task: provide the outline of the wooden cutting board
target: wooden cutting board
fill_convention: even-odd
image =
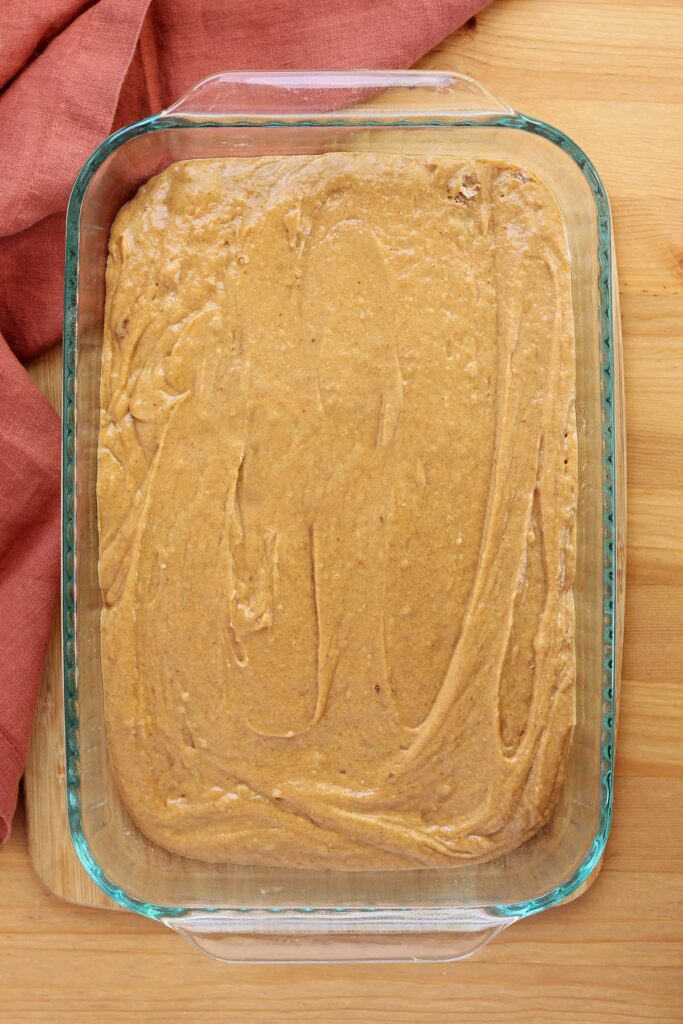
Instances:
[[[61,641],[58,615],[42,679],[31,746],[24,777],[24,787],[29,829],[29,853],[36,873],[52,892],[68,901],[89,906],[121,909],[100,890],[83,869],[70,839],[66,803],[64,710],[61,669]],[[61,349],[61,345],[33,363],[30,371],[55,408],[61,415],[62,373]]]
[[[680,321],[683,256],[681,208],[678,192],[681,173],[680,144],[673,127],[683,102],[679,71],[683,38],[674,0],[656,5],[645,18],[640,0],[623,0],[611,5],[585,0],[568,5],[545,0],[496,1],[420,63],[426,67],[450,67],[471,73],[516,108],[560,126],[594,158],[610,195],[614,212],[624,325],[629,443],[629,565],[627,621],[617,786],[654,784],[659,799],[674,801],[680,762],[680,632],[683,621],[683,552],[680,528],[683,512],[683,478],[680,400],[683,372]],[[25,780],[30,855],[37,874],[56,895],[73,902],[101,908],[115,906],[85,874],[68,835],[64,771],[64,739],[59,637],[56,629],[46,666]],[[54,349],[35,361],[30,370],[55,407],[61,410],[61,350]],[[634,842],[641,844],[639,816],[626,823]]]
[[[29,851],[35,872],[53,893],[68,901],[89,906],[122,909],[108,898],[90,878],[80,863],[70,839],[67,814],[64,759],[65,747],[61,677],[61,641],[57,627],[52,638],[42,682],[31,748],[24,778],[25,797],[29,824]]]

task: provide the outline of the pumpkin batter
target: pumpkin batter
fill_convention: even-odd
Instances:
[[[559,210],[545,186],[519,168],[493,162],[332,152],[324,155],[177,162],[145,185],[117,217],[111,232],[102,363],[98,485],[102,660],[109,744],[121,795],[142,832],[166,849],[206,861],[354,869],[446,865],[494,858],[520,845],[548,821],[558,794],[574,721],[575,679],[573,586],[577,484],[573,327],[567,242]]]

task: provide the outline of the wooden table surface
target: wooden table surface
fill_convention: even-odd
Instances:
[[[627,610],[614,824],[603,871],[592,889],[575,903],[517,924],[471,960],[447,965],[229,966],[206,959],[160,925],[130,914],[79,908],[56,899],[36,878],[29,863],[23,814],[19,811],[12,839],[0,852],[0,1021],[50,1024],[227,1021],[242,1024],[382,1024],[443,1024],[460,1020],[469,1024],[683,1021],[683,403],[683,78],[683,11],[679,0],[494,0],[493,5],[425,58],[424,65],[467,70],[518,109],[561,127],[589,153],[602,175],[613,203],[624,331],[629,471]],[[34,371],[47,391],[57,375],[59,352],[44,357]]]

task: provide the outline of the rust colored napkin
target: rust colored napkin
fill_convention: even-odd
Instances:
[[[64,211],[74,178],[90,152],[115,128],[167,106],[201,78],[216,71],[235,69],[368,68],[407,67],[484,6],[485,0],[56,0],[3,0],[0,21],[0,400],[0,843],[8,837],[30,736],[39,681],[51,629],[58,591],[59,511],[59,420],[20,364],[56,342],[61,332]]]

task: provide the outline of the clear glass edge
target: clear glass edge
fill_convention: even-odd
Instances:
[[[107,157],[124,143],[144,133],[172,128],[239,127],[288,127],[343,126],[349,123],[344,117],[317,115],[296,120],[261,117],[198,120],[157,114],[114,132],[93,152],[78,175],[69,200],[66,222],[66,259],[64,309],[62,459],[62,596],[61,605],[68,821],[74,847],[86,872],[108,896],[125,908],[171,925],[201,915],[216,915],[249,931],[249,915],[273,915],[273,933],[282,917],[300,918],[300,924],[316,931],[325,918],[343,914],[368,923],[362,930],[372,932],[375,914],[391,919],[397,931],[415,931],[415,918],[425,913],[424,908],[269,908],[265,911],[247,908],[161,906],[135,898],[107,877],[93,856],[83,830],[80,803],[78,690],[75,652],[76,628],[75,588],[76,544],[75,484],[77,319],[79,230],[82,202],[92,177]],[[565,134],[546,123],[518,113],[471,118],[448,115],[427,118],[423,116],[383,117],[380,110],[371,110],[372,117],[353,121],[354,127],[502,127],[538,134],[565,151],[580,169],[591,190],[596,207],[598,234],[599,339],[601,362],[603,461],[603,651],[601,769],[602,798],[597,829],[585,860],[567,880],[540,897],[525,902],[466,908],[457,907],[426,911],[438,930],[457,929],[466,913],[483,923],[518,920],[567,901],[590,877],[599,864],[611,829],[618,679],[615,672],[621,654],[615,647],[622,597],[616,566],[618,531],[616,512],[622,501],[617,462],[620,427],[623,413],[616,342],[619,336],[614,297],[616,278],[613,260],[610,204],[600,177],[587,155]]]
[[[226,109],[212,110],[203,108],[203,99],[211,90],[222,86],[241,85],[251,87],[273,87],[279,90],[311,88],[316,91],[332,93],[362,89],[376,90],[426,88],[443,95],[451,89],[449,96],[461,116],[489,116],[514,113],[511,107],[496,97],[476,79],[469,75],[449,69],[416,69],[396,70],[364,69],[319,71],[301,69],[293,71],[266,71],[262,70],[221,72],[210,75],[193,85],[190,90],[159,115],[163,117],[180,115],[193,120],[205,118],[211,120],[216,117],[237,118],[250,118],[249,114],[231,106]],[[354,121],[368,115],[361,106],[344,108],[344,117]],[[455,91],[463,87],[471,93],[473,98],[471,106],[456,98]],[[399,103],[396,107],[386,105],[381,108],[382,115],[392,114],[399,117],[402,109]],[[429,117],[435,112],[431,108],[427,110],[411,110],[411,116]],[[299,123],[301,114],[289,115]],[[315,116],[324,116],[323,112],[314,110]]]

